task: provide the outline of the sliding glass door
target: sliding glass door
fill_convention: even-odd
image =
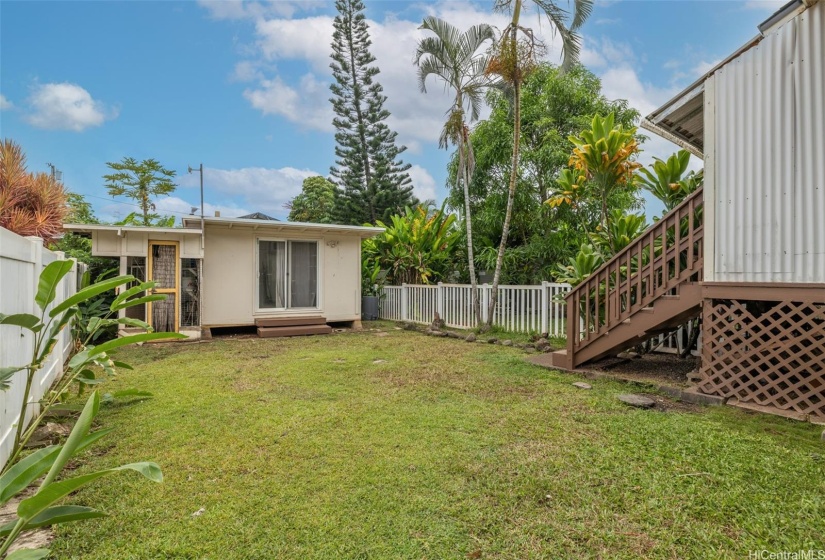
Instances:
[[[319,307],[318,292],[318,246],[316,241],[292,241],[258,240],[258,309],[278,309],[315,308]]]

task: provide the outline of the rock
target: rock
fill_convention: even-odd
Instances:
[[[456,332],[452,331],[444,331],[446,335],[448,337],[457,339],[462,338],[460,334]]]
[[[647,397],[635,394],[621,394],[617,396],[620,401],[634,407],[646,409],[653,408],[655,405],[655,401]]]
[[[191,517],[198,517],[202,515],[206,511],[203,507],[199,509],[191,514]]]
[[[701,374],[700,374],[698,370],[694,370],[692,371],[687,373],[687,380],[690,382],[696,383],[701,382],[703,378]]]
[[[545,339],[545,340],[549,338],[549,333],[545,332],[543,333],[541,333],[541,338]]]
[[[583,382],[575,382],[571,385],[578,388],[588,390],[593,388],[590,384]]]
[[[498,339],[494,337],[492,337],[487,340],[487,342],[490,344],[494,344],[498,342]]]
[[[616,357],[620,359],[629,359],[629,357],[628,352],[622,352],[618,354],[617,355]]]
[[[415,324],[410,322],[403,322],[401,326],[405,330],[417,330],[417,328]]]
[[[536,349],[534,347],[530,346],[525,346],[524,348],[525,352],[530,353],[535,353],[536,351]]]
[[[549,344],[549,343],[548,339],[544,336],[543,336],[539,338],[535,341],[536,348],[537,347],[538,349],[538,345],[545,345]]]
[[[472,333],[471,333],[467,335],[464,340],[467,342],[475,342],[476,340],[476,335]]]
[[[376,359],[371,363],[375,364],[379,364],[386,363],[387,360],[381,359]]]
[[[550,343],[538,341],[540,342],[536,342],[534,346],[536,350],[540,351],[544,351],[549,349],[551,348]]]
[[[501,342],[501,345],[506,346],[512,346],[513,344],[512,340],[505,340]]]

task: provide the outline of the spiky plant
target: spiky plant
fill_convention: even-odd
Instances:
[[[51,242],[61,231],[64,218],[68,211],[66,191],[61,183],[56,181],[47,173],[31,173],[27,171],[25,154],[20,146],[10,139],[4,139],[0,145],[0,226],[22,236],[36,236],[42,238],[45,244]]]

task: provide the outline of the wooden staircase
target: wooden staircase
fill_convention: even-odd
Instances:
[[[327,334],[332,333],[332,328],[326,324],[326,319],[323,317],[292,317],[288,318],[278,318],[256,319],[257,335],[262,338],[300,336],[306,335]]]
[[[685,200],[567,294],[566,299],[567,323],[567,348],[553,353],[553,366],[571,370],[590,361],[617,354],[662,333],[672,330],[701,312],[701,285],[703,266],[703,202],[702,189],[698,189]]]

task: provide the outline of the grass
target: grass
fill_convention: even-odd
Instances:
[[[589,392],[571,387],[576,377],[529,366],[517,350],[392,330],[385,332],[288,339],[217,340],[200,345],[155,345],[121,351],[117,357],[136,366],[105,386],[109,390],[137,387],[155,392],[155,398],[138,404],[105,408],[99,422],[117,431],[103,440],[111,447],[84,456],[80,471],[151,459],[163,466],[165,483],[153,484],[128,474],[103,480],[73,496],[72,503],[100,506],[112,516],[61,527],[53,547],[55,558],[111,559],[466,558],[744,558],[750,550],[824,549],[825,453],[816,426],[721,407],[663,412],[628,409],[614,398],[628,386],[599,380]]]

